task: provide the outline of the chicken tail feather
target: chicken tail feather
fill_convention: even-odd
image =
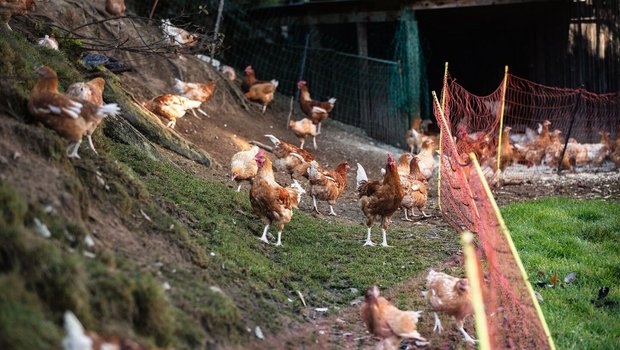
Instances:
[[[278,80],[273,79],[273,80],[270,81],[274,86],[275,87],[277,88],[279,84]]]
[[[333,106],[335,103],[337,99],[335,98],[330,98],[328,101],[329,104]]]
[[[98,108],[97,113],[97,115],[104,117],[105,116],[111,116],[116,115],[120,113],[120,109],[116,103],[112,103],[110,104],[106,104]]]
[[[356,184],[358,189],[360,185],[360,184],[368,181],[368,178],[366,173],[363,167],[360,163],[357,163],[357,169]]]
[[[175,88],[179,93],[183,93],[184,91],[184,82],[176,78],[175,79]]]

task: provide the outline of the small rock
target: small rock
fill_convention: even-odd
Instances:
[[[46,205],[44,208],[44,212],[47,214],[52,214],[50,213],[54,212],[54,207],[51,205]]]
[[[88,251],[83,251],[83,255],[88,258],[91,258],[92,259],[96,257],[97,256],[93,253]]]
[[[210,256],[214,256],[217,255],[213,252],[210,252],[209,254]]]
[[[91,248],[95,246],[95,243],[91,235],[86,235],[84,238],[84,242],[88,248]]]
[[[254,331],[255,334],[257,338],[262,339],[260,340],[264,339],[264,336],[260,327],[258,326],[257,325]]]
[[[543,302],[544,300],[544,299],[540,293],[536,291],[534,291],[534,293],[536,297],[539,302]]]
[[[172,231],[175,227],[175,225],[173,224],[171,224],[168,229],[170,230],[168,231]]]
[[[47,226],[40,222],[38,218],[34,218],[35,229],[37,233],[38,233],[45,238],[49,238],[51,237],[51,233],[47,227]]]
[[[0,156],[0,164],[7,165],[9,163],[7,158],[1,155]]]
[[[171,285],[167,282],[165,282],[162,284],[162,288],[166,291],[170,290],[171,289]]]
[[[227,124],[224,124],[225,129],[227,126]]]
[[[328,308],[315,308],[315,311],[320,312],[326,312],[330,309]]]
[[[209,289],[214,292],[216,293],[220,293],[224,294],[222,290],[219,287],[215,286],[210,286]]]
[[[575,281],[576,279],[576,273],[574,272],[572,272],[565,276],[564,281],[566,283],[571,283]]]
[[[351,293],[356,295],[359,294],[359,290],[356,288],[350,288],[350,291]]]
[[[16,151],[13,154],[13,160],[17,160],[22,156],[20,152]]]

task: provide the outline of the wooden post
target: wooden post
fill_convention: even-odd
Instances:
[[[438,187],[437,191],[438,199],[438,207],[441,211],[441,170],[442,148],[442,141],[443,133],[440,125],[439,149],[439,156],[438,179]],[[449,62],[445,62],[445,67],[443,81],[442,94],[442,98],[440,107],[441,109],[441,114],[445,108],[446,97],[447,87],[448,63]]]
[[[502,90],[501,100],[500,117],[499,115],[500,120],[499,133],[498,140],[497,157],[497,171],[501,171],[500,170],[501,146],[503,133],[503,123],[505,107],[505,99],[507,86],[508,76],[508,67],[506,64],[505,69],[505,73]],[[498,175],[501,176],[501,173]],[[499,178],[498,181],[499,184]]]
[[[310,36],[309,31],[306,35],[305,41],[304,50],[300,67],[300,72],[299,76],[298,81],[302,80],[303,78],[307,56],[309,46]],[[298,87],[297,89],[295,83],[295,92],[292,94],[290,102],[289,111],[286,124],[287,129],[289,128],[289,124],[293,111],[293,104],[294,98],[298,99],[300,93]]]
[[[580,105],[582,92],[582,88],[581,87],[578,89],[578,93],[576,97],[577,99],[573,108],[571,121],[565,140],[564,148],[563,148],[559,162],[557,174],[559,175],[562,169],[563,163],[563,161],[565,154],[569,138],[570,138],[575,120],[576,115],[578,111]]]
[[[158,0],[155,0],[149,15],[149,19],[152,19],[153,16],[156,8],[158,4]]]
[[[224,0],[220,0],[218,8],[218,13],[215,25],[214,34],[216,38],[217,39],[222,19],[224,4]],[[214,58],[215,50],[215,46],[214,44],[211,48],[210,53],[211,60],[215,59]]]

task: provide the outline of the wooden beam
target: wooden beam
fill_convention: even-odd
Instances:
[[[367,28],[367,24],[363,22],[356,22],[357,37],[358,55],[365,57],[369,56],[368,55],[368,51]]]

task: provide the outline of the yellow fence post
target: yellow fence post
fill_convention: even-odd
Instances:
[[[437,190],[438,202],[438,206],[441,211],[441,196],[440,198],[441,192],[441,172],[442,142],[443,132],[440,126],[439,147],[439,161],[440,159],[438,170],[438,181],[437,179],[438,186]],[[440,107],[442,111],[445,110],[445,105],[447,86],[448,62],[445,62],[445,68],[443,80],[442,95],[442,99]]]
[[[500,121],[499,134],[498,138],[497,159],[497,171],[500,171],[501,146],[502,142],[503,130],[503,121],[504,117],[505,99],[507,86],[508,74],[508,67],[506,64],[505,69],[505,74],[503,82],[502,94],[501,98]],[[497,175],[501,177],[501,173]],[[498,183],[499,185],[499,178]]]
[[[461,234],[461,241],[465,257],[465,268],[467,277],[469,281],[471,300],[473,308],[477,335],[478,339],[478,349],[483,350],[491,349],[488,327],[484,306],[481,283],[482,279],[481,278],[482,274],[479,270],[478,260],[473,245],[473,233],[466,231]]]

